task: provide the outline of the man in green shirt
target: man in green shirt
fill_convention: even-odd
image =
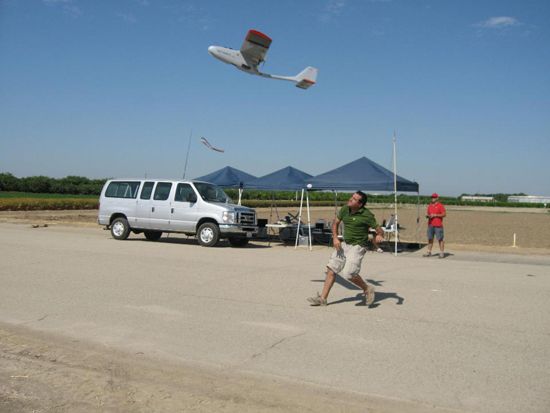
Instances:
[[[336,274],[346,278],[363,289],[363,303],[369,306],[374,302],[375,294],[374,287],[369,285],[361,278],[360,273],[362,260],[366,251],[370,229],[376,229],[375,243],[381,242],[383,238],[383,230],[377,224],[374,216],[365,206],[368,197],[362,191],[357,191],[350,198],[347,205],[341,208],[332,226],[332,234],[334,250],[327,265],[327,271],[322,294],[307,299],[312,306],[326,306],[329,293],[335,281]],[[342,221],[344,225],[344,239],[342,242],[338,237],[338,227]]]

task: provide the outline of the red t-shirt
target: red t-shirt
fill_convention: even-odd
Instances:
[[[436,214],[445,214],[446,212],[445,207],[439,202],[435,202],[437,203],[430,203],[427,208],[427,215]],[[433,217],[435,218],[430,218],[428,221],[428,225],[435,227],[442,227],[443,225],[443,218],[439,217]]]

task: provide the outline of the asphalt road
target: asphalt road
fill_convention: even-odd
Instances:
[[[361,272],[378,290],[373,308],[359,306],[359,292],[343,281],[335,286],[326,308],[309,307],[305,298],[321,289],[325,264],[331,250],[318,246],[311,252],[304,248],[258,245],[237,249],[224,245],[214,248],[201,248],[193,241],[173,236],[151,243],[136,235],[125,241],[115,241],[102,229],[61,227],[33,228],[26,225],[0,224],[0,322],[79,340],[165,362],[213,369],[221,374],[245,374],[303,384],[371,398],[423,408],[487,412],[550,412],[550,258],[459,252],[444,259],[421,257],[420,253],[399,255],[368,253]]]

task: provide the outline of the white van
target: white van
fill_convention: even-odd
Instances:
[[[164,232],[175,232],[196,236],[200,246],[214,246],[220,238],[227,238],[232,246],[245,246],[253,235],[257,233],[256,214],[253,209],[233,204],[229,198],[220,187],[207,182],[148,179],[114,179],[106,182],[101,193],[98,219],[98,223],[107,227],[116,240],[125,240],[131,233],[143,233],[148,240],[158,240]]]

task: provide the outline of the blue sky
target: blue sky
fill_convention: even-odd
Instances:
[[[182,177],[190,131],[193,135],[186,177],[199,176],[229,165],[258,176],[289,165],[315,175],[365,156],[391,169],[393,132],[397,134],[398,174],[418,182],[423,195],[436,191],[447,196],[468,193],[524,192],[536,195],[550,195],[550,1],[351,0],[297,1],[65,0],[0,0],[0,170],[20,177],[32,175],[106,177]],[[249,28],[260,30],[273,39],[263,71],[293,76],[309,65],[319,68],[318,84],[304,92],[289,83],[250,76],[214,59],[206,52],[209,44],[239,48]],[[223,154],[209,150],[198,141],[203,135],[215,146],[226,149]]]

